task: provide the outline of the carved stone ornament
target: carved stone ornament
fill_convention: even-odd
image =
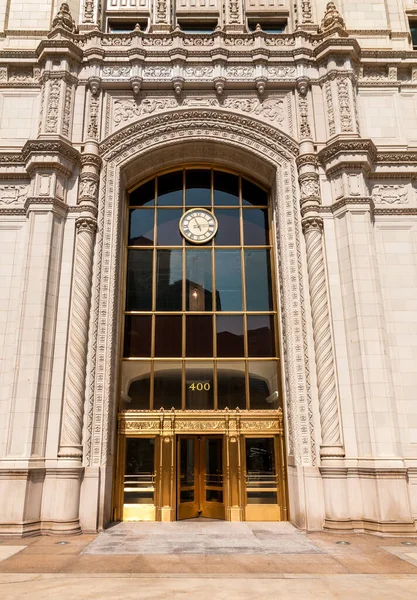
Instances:
[[[340,28],[346,31],[344,21],[342,17],[336,7],[335,2],[328,2],[324,16],[321,24],[320,31],[323,33],[328,32],[336,28]]]
[[[27,195],[28,191],[27,185],[0,185],[0,206],[5,205],[15,204],[24,201]]]
[[[409,202],[407,190],[406,186],[402,185],[377,185],[373,188],[372,197],[377,204],[406,204]]]
[[[69,7],[68,3],[62,3],[60,8],[56,16],[53,21],[52,26],[53,30],[58,27],[61,27],[72,33],[76,32],[77,28],[74,20],[72,17]]]
[[[258,98],[227,97],[223,100],[214,97],[210,98],[202,97],[187,97],[179,100],[172,98],[144,98],[140,103],[134,100],[115,100],[113,110],[113,121],[116,126],[124,124],[133,119],[156,113],[178,108],[179,105],[184,108],[189,107],[203,107],[223,108],[250,114],[260,117],[272,122],[282,123],[285,117],[284,102],[283,98],[267,98],[261,102]],[[216,80],[220,87],[215,89],[219,95],[223,93],[223,89],[221,84],[225,81],[224,80]]]

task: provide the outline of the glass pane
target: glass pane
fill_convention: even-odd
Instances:
[[[239,205],[239,180],[238,176],[223,172],[218,171],[214,171],[214,205]]]
[[[137,210],[131,210],[129,217],[130,218],[129,225],[129,237],[128,244],[132,246],[146,246],[153,245],[154,235],[154,209],[141,209]]]
[[[194,464],[195,458],[195,438],[181,439],[180,437],[180,487],[192,487],[195,483],[195,468]],[[183,501],[194,501],[194,492],[188,499]]]
[[[186,205],[191,206],[211,206],[211,170],[188,170],[186,173]]]
[[[247,318],[248,340],[248,353],[249,357],[275,357],[274,331],[274,317],[271,315],[248,315]]]
[[[186,311],[201,311],[212,310],[212,271],[211,250],[186,250]]]
[[[182,206],[183,200],[183,171],[178,171],[176,172],[167,174],[158,177],[158,199],[157,201],[159,206]]]
[[[155,202],[155,179],[152,179],[135,190],[130,193],[130,198],[129,198],[131,206],[153,206]]]
[[[244,333],[243,316],[227,315],[217,315],[216,320],[217,350],[217,356],[222,357],[244,357]]]
[[[182,357],[182,319],[181,315],[173,316],[167,316],[157,315],[155,318],[155,357]]]
[[[215,239],[216,245],[240,245],[240,213],[239,209],[217,209],[214,214],[218,220],[218,230]]]
[[[222,361],[217,363],[217,382],[218,408],[223,409],[228,408],[232,410],[236,408],[245,409],[246,407],[245,380],[245,363],[242,361],[224,362]]]
[[[205,461],[206,459],[206,479],[205,484],[212,486],[222,486],[223,482],[223,478],[222,447],[222,438],[206,438],[205,444],[206,454]]]
[[[212,316],[198,315],[186,317],[186,356],[191,357],[209,357],[213,356],[213,321]]]
[[[274,438],[246,438],[246,477],[247,495],[248,503],[277,503],[276,491],[267,491],[268,488],[276,488],[277,483],[276,476],[274,442]],[[267,488],[263,492],[258,488]],[[252,491],[251,488],[257,488]]]
[[[218,311],[238,311],[242,310],[242,284],[241,261],[240,250],[215,250],[216,266],[216,303]]]
[[[121,395],[120,410],[149,410],[150,406],[150,362],[146,361],[123,361],[122,365],[121,382]]]
[[[147,311],[152,310],[152,274],[153,250],[128,250],[128,256],[126,290],[126,311],[140,310]]]
[[[246,289],[247,311],[268,311],[272,310],[271,275],[269,250],[245,250]]]
[[[254,205],[258,206],[262,205],[266,206],[268,203],[268,197],[267,193],[257,186],[249,181],[242,178],[242,201],[243,205]]]
[[[172,408],[181,409],[182,399],[182,364],[180,361],[176,362],[166,362],[154,361],[154,394],[153,407],[155,411],[161,408],[168,410]]]
[[[268,211],[260,209],[249,209],[243,210],[244,230],[244,245],[269,245],[268,215]]]
[[[223,491],[221,490],[206,489],[206,501],[218,502],[222,503],[223,501]]]
[[[199,363],[186,362],[186,409],[195,410],[206,410],[214,408],[213,375],[213,362],[197,362]]]
[[[156,308],[157,311],[182,311],[182,250],[157,250],[157,277]]]
[[[277,409],[282,406],[279,397],[277,371],[277,365],[276,361],[254,361],[249,363],[249,382],[250,408],[253,410],[258,410]]]
[[[276,491],[265,492],[261,491],[247,491],[247,504],[277,504],[277,495]]]
[[[182,237],[180,233],[179,226],[180,219],[182,215],[182,210],[172,209],[159,209],[157,212],[157,244],[160,246],[174,246],[182,244]]]
[[[186,502],[194,502],[194,497],[195,493],[193,489],[191,490],[180,490],[180,501],[181,503]]]
[[[124,483],[124,504],[152,504],[154,500],[154,450],[155,442],[153,438],[126,438],[126,459]]]
[[[144,316],[130,315],[126,315],[125,320],[124,345],[124,357],[151,357],[151,343],[152,317],[149,315]]]

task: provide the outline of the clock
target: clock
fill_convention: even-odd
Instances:
[[[180,232],[186,240],[195,244],[203,244],[211,240],[216,235],[218,227],[218,223],[216,217],[209,211],[205,209],[198,208],[187,211],[182,217],[179,224]]]

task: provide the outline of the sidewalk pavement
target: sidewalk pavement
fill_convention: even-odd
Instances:
[[[222,522],[200,522],[164,524],[119,524],[98,535],[86,535],[61,537],[47,536],[20,539],[0,537],[0,599],[8,600],[29,598],[33,600],[136,599],[255,600],[311,598],[316,599],[417,600],[417,538],[392,538],[358,534],[301,533],[288,524],[233,524]]]

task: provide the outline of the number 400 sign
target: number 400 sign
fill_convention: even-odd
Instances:
[[[206,382],[198,381],[199,382],[194,382],[188,383],[188,387],[190,390],[199,392],[204,391],[208,391],[212,388],[210,382]]]

